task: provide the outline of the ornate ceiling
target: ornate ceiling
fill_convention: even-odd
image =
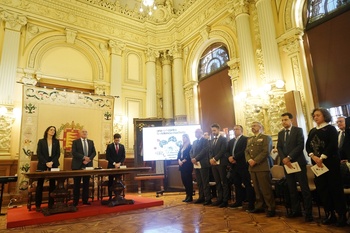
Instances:
[[[139,11],[141,4],[141,0],[78,0],[76,1],[91,5],[110,12],[114,12],[123,16],[137,20],[145,21],[145,20],[158,23],[162,23],[168,22],[171,18],[176,18],[186,11],[190,6],[198,0],[155,0],[157,7],[157,9],[152,12],[152,15],[148,15],[146,11],[142,13]]]

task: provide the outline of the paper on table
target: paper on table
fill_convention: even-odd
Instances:
[[[284,165],[287,175],[288,174],[299,172],[301,171],[301,169],[298,163],[299,162],[295,162],[291,163],[291,164],[293,168],[290,168],[286,165]]]
[[[329,171],[329,170],[322,162],[323,167],[322,168],[317,166],[317,164],[311,167],[311,169],[313,172],[317,177]]]
[[[201,165],[199,161],[195,164],[194,165],[194,169],[200,169],[201,167]]]

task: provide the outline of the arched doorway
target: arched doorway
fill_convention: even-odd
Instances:
[[[233,96],[230,78],[228,74],[229,67],[227,65],[227,61],[229,61],[229,57],[226,46],[221,43],[214,43],[207,48],[203,53],[199,62],[198,69],[198,85],[200,116],[201,125],[204,132],[206,131],[210,132],[210,126],[214,123],[218,123],[223,128],[231,128],[235,123],[235,118],[233,100]]]

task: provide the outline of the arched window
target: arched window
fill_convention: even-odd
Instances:
[[[198,80],[202,79],[216,72],[221,70],[226,67],[227,67],[227,61],[229,60],[229,56],[226,47],[221,43],[215,43],[211,45],[204,51],[204,52],[200,60],[198,68]]]
[[[331,14],[341,10],[342,11],[346,9],[344,8],[349,8],[350,2],[350,0],[308,0],[308,23],[310,24],[319,20],[327,18]]]

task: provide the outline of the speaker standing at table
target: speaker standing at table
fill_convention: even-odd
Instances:
[[[38,159],[37,170],[44,171],[49,170],[52,168],[58,168],[59,164],[60,150],[60,146],[59,142],[56,138],[56,128],[53,126],[49,126],[44,133],[44,137],[38,141],[37,152]],[[42,197],[44,178],[40,178],[37,182],[36,193],[35,197],[36,207],[36,212],[41,212]],[[55,200],[51,196],[51,192],[53,192],[55,188],[55,179],[49,179],[49,198],[48,207],[52,209]]]
[[[93,160],[96,155],[96,152],[93,140],[87,139],[88,133],[86,129],[82,129],[79,133],[80,133],[80,138],[73,141],[72,146],[72,170],[79,170],[84,169],[87,167],[93,167]],[[78,176],[80,177],[74,177],[73,202],[73,206],[77,206],[79,201],[80,195],[80,190],[81,178],[83,178],[83,183],[82,200],[84,205],[92,205],[88,202],[89,190],[89,184],[90,176],[82,176],[84,177]]]
[[[123,163],[125,159],[125,148],[123,144],[120,144],[121,139],[121,135],[117,133],[115,134],[114,135],[114,142],[108,145],[106,151],[106,160],[108,160],[108,167],[106,168],[119,168]],[[109,198],[111,201],[112,197],[112,188],[114,179],[120,179],[120,175],[111,175],[109,176],[108,185],[108,190]]]

